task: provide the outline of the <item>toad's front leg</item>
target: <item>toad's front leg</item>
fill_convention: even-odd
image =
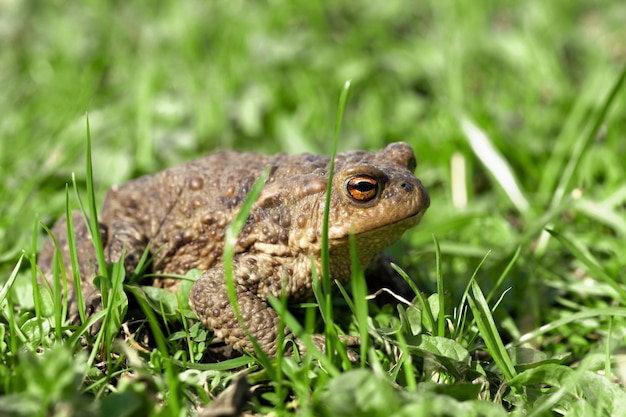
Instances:
[[[254,352],[253,345],[246,333],[255,338],[260,347],[271,356],[275,356],[277,351],[277,338],[279,326],[279,318],[277,313],[268,305],[267,294],[264,290],[258,291],[266,286],[255,281],[263,271],[263,266],[252,271],[246,269],[248,276],[236,265],[243,262],[251,263],[240,258],[234,262],[233,276],[238,307],[242,321],[241,325],[230,302],[223,266],[217,266],[207,271],[194,283],[189,296],[190,305],[197,316],[204,325],[215,333],[222,340],[240,352]],[[285,328],[285,338],[293,338],[291,332]]]
[[[194,283],[189,298],[192,309],[204,325],[215,333],[219,338],[239,351],[253,352],[254,348],[246,332],[255,339],[261,348],[271,356],[275,356],[277,351],[277,340],[280,319],[276,311],[272,309],[268,302],[268,293],[278,297],[282,294],[291,300],[301,300],[311,294],[310,261],[306,256],[295,262],[285,264],[284,259],[257,253],[237,256],[233,263],[233,277],[238,305],[242,320],[240,324],[230,302],[222,264],[207,271]],[[284,337],[294,341],[301,353],[306,350],[302,340],[298,340],[288,328],[284,327]],[[311,335],[312,342],[319,350],[324,351],[326,343],[323,335]],[[341,341],[351,346],[358,345],[359,339],[353,336],[340,336]],[[289,354],[293,351],[288,347],[285,353]]]

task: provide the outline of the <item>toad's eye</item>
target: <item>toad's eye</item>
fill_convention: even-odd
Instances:
[[[355,200],[361,202],[366,202],[372,200],[376,196],[378,189],[378,181],[374,178],[368,175],[359,175],[346,180],[346,188],[350,196]]]

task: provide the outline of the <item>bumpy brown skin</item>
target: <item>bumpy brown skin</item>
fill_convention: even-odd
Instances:
[[[270,173],[262,192],[251,211],[236,244],[233,271],[239,306],[246,329],[271,356],[276,353],[277,314],[268,304],[267,295],[286,296],[291,302],[310,298],[312,281],[311,258],[320,272],[321,236],[325,195],[330,157],[306,154],[266,156],[252,153],[223,152],[213,154],[152,176],[146,176],[111,189],[106,197],[100,220],[107,263],[117,261],[125,247],[125,268],[132,271],[147,246],[154,255],[152,271],[158,274],[183,274],[196,267],[204,272],[191,289],[190,304],[199,319],[220,338],[239,351],[251,350],[252,346],[236,318],[228,297],[221,261],[225,231],[239,210],[254,182],[269,165]],[[414,176],[415,158],[412,148],[404,143],[393,143],[377,153],[358,151],[342,153],[336,156],[332,188],[329,228],[331,279],[344,281],[350,278],[349,234],[355,234],[361,264],[366,267],[381,250],[398,239],[404,231],[418,223],[429,205],[429,198],[420,181]],[[90,280],[98,272],[91,241],[80,217],[73,214],[80,269],[88,309],[98,309],[99,293]],[[70,269],[65,220],[61,219],[53,230],[61,246],[66,267]],[[40,254],[39,265],[49,278],[54,247],[49,240]],[[361,185],[363,177],[374,189],[349,190],[348,183]],[[176,280],[164,279],[154,283],[173,290],[177,287]],[[287,330],[287,337],[294,336]]]

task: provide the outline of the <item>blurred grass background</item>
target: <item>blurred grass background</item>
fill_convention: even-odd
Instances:
[[[89,113],[98,199],[113,184],[168,167],[218,149],[252,150],[267,153],[329,153],[339,92],[346,79],[352,82],[339,148],[377,150],[390,141],[406,141],[416,149],[419,175],[431,193],[432,205],[421,226],[409,233],[393,254],[433,291],[435,275],[431,233],[442,242],[444,279],[452,299],[460,294],[482,257],[493,251],[479,274],[487,292],[519,245],[523,253],[503,287],[514,286],[504,301],[507,312],[501,323],[515,336],[563,314],[553,303],[573,309],[612,302],[605,291],[586,287],[595,277],[555,239],[539,241],[541,230],[548,225],[575,237],[575,242],[599,260],[608,274],[623,281],[626,258],[624,207],[626,199],[626,94],[619,94],[593,141],[584,140],[626,62],[626,3],[619,0],[554,0],[400,1],[373,2],[350,0],[327,2],[287,1],[87,1],[81,2],[0,0],[0,276],[7,276],[23,250],[33,253],[32,236],[38,220],[50,225],[65,209],[65,186],[74,171],[80,184],[84,180],[85,116]],[[529,206],[521,211],[473,149],[460,122],[466,118],[480,128],[507,162]],[[590,349],[588,336],[576,336],[577,328],[563,330],[567,343],[540,346],[549,351],[583,352]],[[453,204],[451,166],[454,154],[466,164],[461,182],[468,195],[468,204]],[[575,164],[572,176],[561,191],[557,187],[569,162]]]

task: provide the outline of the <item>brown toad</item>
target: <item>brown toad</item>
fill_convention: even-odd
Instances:
[[[236,243],[232,270],[239,306],[246,329],[271,356],[276,353],[277,314],[267,303],[268,294],[294,301],[310,298],[312,294],[312,258],[316,269],[320,271],[321,238],[325,197],[330,157],[306,154],[265,156],[253,153],[219,152],[151,176],[146,176],[111,189],[106,197],[99,222],[107,262],[118,261],[124,249],[126,271],[133,271],[147,246],[154,256],[151,268],[154,274],[183,274],[194,268],[204,271],[191,289],[190,304],[199,319],[220,338],[239,351],[253,349],[237,320],[228,298],[223,266],[221,262],[225,232],[254,183],[266,167],[271,167],[260,196],[254,204]],[[345,281],[350,278],[349,234],[354,234],[361,263],[366,268],[380,251],[398,239],[404,231],[418,223],[429,205],[429,197],[421,183],[413,174],[416,164],[412,148],[404,143],[393,143],[377,153],[358,151],[341,153],[336,156],[332,188],[329,222],[330,275],[333,280]],[[89,309],[99,308],[100,296],[91,279],[98,273],[95,253],[82,218],[76,212],[73,216],[82,288]],[[61,219],[52,230],[60,244],[67,271],[71,271],[65,220]],[[39,257],[40,268],[50,277],[54,248],[49,238]],[[174,279],[159,279],[154,283],[173,290],[177,287]],[[71,307],[76,320],[75,300]],[[293,337],[287,329],[287,337]]]

